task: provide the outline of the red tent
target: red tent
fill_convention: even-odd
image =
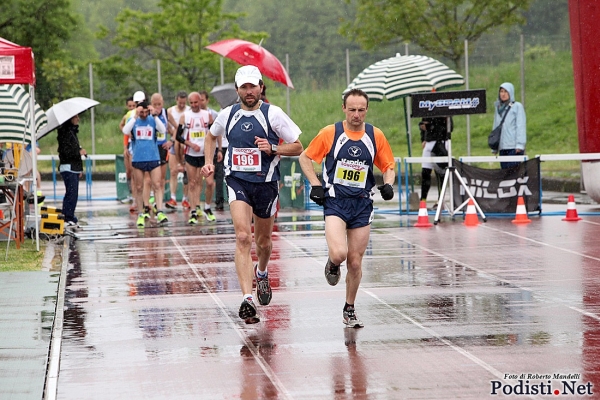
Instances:
[[[0,37],[0,84],[29,84],[30,106],[30,123],[31,135],[33,142],[33,148],[35,149],[35,115],[35,111],[34,107],[35,101],[35,71],[33,50],[29,47],[23,47],[4,39]],[[37,193],[36,183],[37,167],[37,162],[36,151],[31,151],[33,168],[32,175],[34,177],[32,181],[32,193]],[[34,196],[34,211],[35,221],[38,221],[38,217],[39,213],[37,205],[37,196]],[[39,252],[39,229],[36,229],[36,247]]]
[[[4,39],[0,37],[0,84],[27,84],[35,86],[35,79],[34,56],[31,48],[27,47],[23,47]]]

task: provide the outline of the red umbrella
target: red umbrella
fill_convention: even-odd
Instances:
[[[275,81],[280,82],[291,88],[294,88],[291,80],[286,70],[279,60],[271,53],[258,44],[239,39],[226,39],[207,46],[205,47],[214,52],[230,59],[242,65],[253,65],[257,67],[263,75]]]

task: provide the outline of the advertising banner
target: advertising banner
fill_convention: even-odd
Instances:
[[[468,165],[454,159],[453,164],[484,213],[515,213],[519,196],[523,197],[528,212],[541,211],[540,172],[540,162],[538,157],[524,162],[515,168],[503,169],[484,169]],[[459,204],[467,200],[468,196],[460,183],[455,179],[453,183],[453,189],[455,204]]]
[[[417,118],[443,116],[449,116],[486,113],[486,96],[484,88],[475,90],[456,91],[446,92],[437,92],[417,93],[411,95],[412,101],[412,118]]]

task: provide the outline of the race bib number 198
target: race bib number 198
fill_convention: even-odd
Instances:
[[[261,151],[257,148],[233,148],[232,153],[231,170],[235,171],[246,172],[261,172]]]

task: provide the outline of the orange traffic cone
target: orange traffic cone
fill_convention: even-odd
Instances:
[[[518,199],[516,211],[516,216],[514,220],[512,220],[512,223],[517,224],[523,224],[530,223],[531,221],[528,217],[523,197],[519,195]]]
[[[418,227],[430,227],[433,225],[429,222],[428,217],[427,209],[426,205],[426,201],[422,200],[420,202],[420,206],[418,214],[418,218],[417,223],[413,226]]]
[[[569,195],[568,200],[566,215],[567,216],[561,220],[566,221],[577,221],[582,219],[578,216],[578,214],[575,205],[574,195]]]
[[[467,206],[465,218],[464,225],[469,226],[476,226],[479,224],[479,220],[477,214],[477,213],[474,202],[470,197]]]

